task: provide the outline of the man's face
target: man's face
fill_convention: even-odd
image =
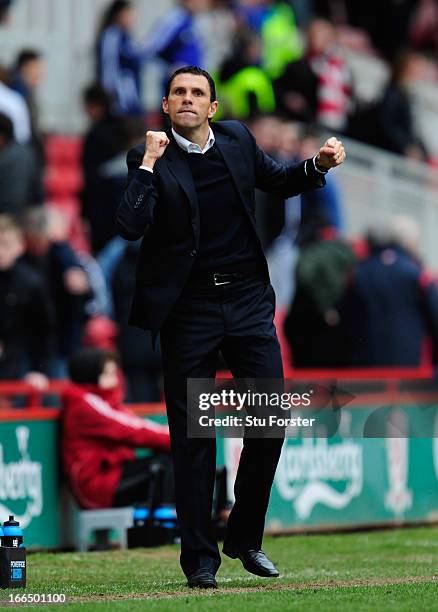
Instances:
[[[5,271],[11,268],[22,254],[24,250],[23,240],[15,231],[9,230],[8,231],[0,232],[0,271]]]
[[[40,58],[29,61],[22,69],[22,75],[25,81],[30,88],[35,88],[39,86],[43,80],[45,75],[45,66],[44,61]]]
[[[208,124],[208,119],[214,116],[217,109],[217,101],[210,102],[210,88],[206,77],[199,75],[195,75],[188,73],[183,73],[177,75],[172,82],[168,98],[163,98],[163,110],[165,114],[168,114],[173,127],[177,129],[179,127],[183,129],[194,129]]]
[[[97,103],[91,102],[85,102],[84,107],[85,111],[90,120],[94,122],[98,121],[103,118],[105,114],[105,110],[104,106]]]
[[[130,30],[135,24],[136,18],[136,11],[131,7],[127,7],[119,13],[117,20],[118,25],[122,28],[126,30]]]
[[[336,32],[333,26],[328,22],[322,19],[318,19],[310,24],[308,32],[308,47],[310,51],[316,54],[324,54],[328,48],[336,42]]]

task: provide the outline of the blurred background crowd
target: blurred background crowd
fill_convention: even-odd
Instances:
[[[45,31],[29,0],[0,0],[0,105],[0,380],[24,379],[42,388],[53,378],[65,378],[67,359],[82,345],[118,351],[126,378],[128,401],[143,402],[161,399],[159,350],[153,352],[148,334],[127,326],[138,246],[115,236],[114,215],[126,182],[126,150],[144,140],[145,130],[165,128],[160,102],[167,76],[178,66],[193,64],[209,70],[216,80],[220,104],[217,119],[238,119],[247,123],[263,150],[286,164],[315,155],[326,134],[339,136],[346,144],[348,158],[345,170],[328,175],[326,188],[284,201],[261,192],[256,194],[259,228],[277,295],[277,324],[286,364],[297,368],[379,367],[434,365],[438,346],[438,294],[430,268],[438,265],[433,226],[438,189],[433,170],[438,167],[438,3],[434,0],[385,0],[362,3],[351,0],[167,0],[151,9],[149,0],[98,1],[84,21],[85,4],[61,0],[51,7],[53,24],[45,24],[51,37],[57,18],[71,20],[64,26],[74,33],[75,10],[82,13],[75,23],[86,23],[93,39],[73,50],[58,36],[59,47],[47,46],[31,29]],[[77,72],[61,62],[81,57]]]

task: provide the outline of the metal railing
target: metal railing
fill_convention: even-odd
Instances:
[[[424,379],[430,379],[433,375],[433,368],[427,365],[414,368],[410,367],[384,368],[320,369],[296,369],[286,366],[284,373],[285,379],[298,380],[325,380],[329,379],[382,380],[391,381],[398,380],[402,381]],[[0,407],[0,421],[11,420],[20,420],[32,414],[40,416],[57,416],[59,408],[48,408],[44,406],[43,397],[50,395],[56,395],[60,397],[69,381],[51,381],[48,387],[42,390],[22,381],[0,381],[0,398],[21,396],[26,398],[25,408]],[[132,405],[132,409],[141,414],[165,414],[165,402],[152,402]],[[225,379],[233,377],[229,371],[224,370],[217,373],[217,379]]]
[[[420,226],[421,236],[421,252],[427,265],[438,268],[438,172],[424,164],[406,159],[354,141],[343,139],[347,152],[347,162],[335,171],[334,176],[338,177],[343,197],[343,212],[345,220],[347,236],[353,237],[364,233],[368,228],[390,223],[395,215],[408,215],[414,218]]]

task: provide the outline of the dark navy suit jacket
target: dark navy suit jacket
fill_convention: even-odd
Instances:
[[[139,146],[130,150],[127,155],[128,175],[127,186],[116,215],[116,221],[119,234],[129,240],[143,239],[138,261],[136,277],[136,289],[129,323],[152,331],[155,337],[182,291],[187,280],[198,252],[200,224],[196,191],[190,169],[184,153],[169,133],[170,142],[163,155],[155,164],[153,173],[139,168],[144,155],[144,146]],[[249,220],[248,228],[255,233],[260,250],[262,249],[257,233],[255,214],[255,188],[287,198],[325,185],[324,175],[316,171],[311,160],[288,166],[278,163],[262,151],[245,125],[237,121],[212,122],[216,145],[222,155],[238,193],[240,202]],[[266,275],[268,276],[266,261],[264,257]]]

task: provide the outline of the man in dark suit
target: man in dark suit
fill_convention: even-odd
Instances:
[[[283,166],[263,153],[244,124],[236,121],[209,123],[217,108],[214,82],[209,74],[196,67],[183,67],[171,76],[162,107],[172,126],[168,133],[147,131],[145,150],[139,146],[128,153],[128,184],[117,214],[118,232],[125,238],[134,240],[144,236],[137,268],[137,283],[130,323],[161,333],[165,393],[175,473],[176,505],[181,531],[181,564],[190,586],[216,588],[215,574],[220,564],[219,551],[211,530],[211,512],[216,456],[215,439],[196,439],[187,437],[187,378],[215,378],[219,350],[235,378],[283,378],[283,371],[279,346],[274,325],[275,298],[256,228],[254,192],[255,187],[287,197],[325,185],[324,172],[344,161],[345,153],[341,142],[331,137],[314,158],[293,166]],[[239,558],[248,571],[261,576],[279,576],[278,571],[261,549],[265,518],[271,488],[283,440],[278,438],[245,438],[235,485],[235,503],[229,518],[223,552],[233,558]]]

